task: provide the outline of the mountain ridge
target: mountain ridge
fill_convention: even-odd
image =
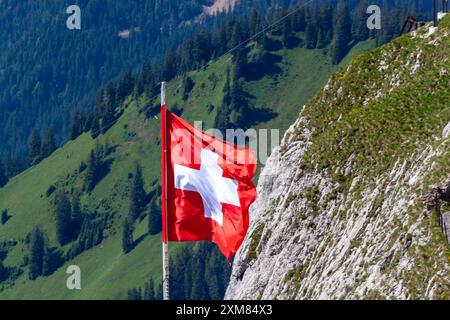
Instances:
[[[250,210],[251,220],[250,230],[234,261],[232,275],[225,299],[448,299],[450,295],[450,279],[447,272],[450,262],[450,247],[445,238],[436,213],[428,210],[421,200],[434,186],[445,184],[449,179],[449,141],[444,129],[450,120],[449,95],[449,15],[436,30],[429,25],[360,56],[341,71],[333,75],[325,86],[302,110],[297,120],[286,133],[280,147],[275,150],[261,174],[258,186],[259,197]],[[448,204],[443,203],[443,215],[448,209]]]

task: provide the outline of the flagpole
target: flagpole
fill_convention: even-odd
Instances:
[[[161,157],[162,165],[162,253],[163,275],[163,300],[169,300],[169,257],[168,234],[168,210],[167,187],[167,174],[168,154],[167,137],[168,139],[167,124],[166,93],[166,82],[161,82],[161,139],[162,153]]]

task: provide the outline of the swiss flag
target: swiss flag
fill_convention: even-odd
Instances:
[[[223,254],[229,259],[237,252],[246,234],[249,223],[249,207],[256,198],[256,190],[252,181],[256,168],[256,159],[253,152],[248,148],[235,146],[203,132],[169,111],[162,105],[162,154],[163,190],[162,194],[163,212],[163,242],[172,241],[197,241],[204,240],[211,241],[217,244]]]

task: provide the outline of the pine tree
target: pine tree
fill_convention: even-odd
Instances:
[[[86,121],[85,117],[84,112],[83,110],[78,108],[74,108],[72,112],[71,120],[70,135],[72,140],[76,139],[77,137],[83,133],[85,126]]]
[[[0,283],[4,281],[7,277],[8,275],[8,271],[4,266],[1,260],[0,261]]]
[[[41,152],[41,144],[42,144],[40,135],[37,129],[35,128],[34,128],[29,138],[28,143],[28,161],[30,165],[32,165],[36,164],[41,160],[40,156]]]
[[[150,279],[150,281],[146,283],[144,293],[143,300],[147,300],[147,301],[151,300],[155,300],[155,296],[154,285],[153,279]]]
[[[98,137],[101,131],[100,128],[99,119],[95,116],[93,116],[90,122],[91,126],[90,127],[91,133],[91,137],[94,139]]]
[[[122,249],[125,254],[129,252],[133,249],[134,240],[133,239],[133,233],[134,229],[131,221],[127,218],[126,218],[123,223],[122,236]]]
[[[284,46],[288,48],[290,47],[290,41],[292,34],[292,27],[291,20],[289,19],[285,19],[283,20],[282,29],[282,41]]]
[[[135,221],[139,217],[142,212],[145,199],[145,194],[143,178],[142,173],[142,169],[139,163],[136,162],[134,170],[130,196],[130,209],[129,216],[131,221]]]
[[[7,178],[5,168],[3,163],[0,159],[0,188],[2,188],[7,182]]]
[[[45,247],[44,250],[43,259],[42,274],[43,276],[47,276],[51,274],[52,270],[51,252],[50,252],[49,248]]]
[[[117,101],[122,101],[125,97],[122,98],[121,95],[128,95],[129,89],[125,84],[121,83],[121,93],[119,93],[119,89],[116,90],[114,83],[110,81],[107,85],[105,89],[101,91],[100,96],[100,100],[97,107],[97,112],[102,120],[101,125],[101,132],[104,134],[113,124],[116,118],[116,105]],[[126,81],[125,78],[120,81]]]
[[[114,104],[123,102],[132,92],[134,87],[135,81],[135,80],[131,72],[127,71],[123,75],[119,81],[117,88],[116,95],[116,100]]]
[[[134,288],[129,290],[128,291],[127,299],[130,300],[142,300],[142,294],[141,289]]]
[[[43,262],[45,250],[45,237],[43,231],[39,227],[35,227],[31,233],[30,238],[30,257],[29,261],[30,265],[29,270],[29,279],[34,280],[38,277],[43,274]]]
[[[167,51],[167,52],[164,58],[163,67],[163,79],[167,81],[172,79],[175,75],[177,71],[175,54],[172,48]]]
[[[362,41],[366,40],[369,36],[369,30],[367,26],[367,21],[368,15],[367,17],[366,11],[369,5],[367,0],[361,0],[355,10],[355,13],[352,25],[352,36],[355,41]]]
[[[214,253],[211,253],[207,260],[205,270],[205,276],[209,295],[212,300],[219,300],[223,298],[221,287],[220,275],[222,270],[219,270],[220,264],[222,263],[217,257]]]
[[[231,105],[231,87],[230,74],[230,70],[231,69],[227,68],[226,73],[226,79],[225,84],[223,90],[223,100],[221,108],[219,108],[215,118],[214,127],[223,132],[229,127],[230,103]]]
[[[15,176],[20,173],[23,169],[22,161],[18,155],[13,155],[8,158],[6,165],[6,170],[5,170],[7,179],[8,178],[11,178]]]
[[[85,189],[89,192],[93,190],[95,186],[97,181],[98,171],[99,163],[98,165],[98,160],[94,151],[95,150],[91,150],[87,164],[85,179]]]
[[[333,36],[333,10],[331,4],[322,4],[318,9],[318,16],[317,16],[319,28],[316,47],[322,49],[326,47],[331,41]]]
[[[347,53],[349,49],[349,45],[351,40],[351,19],[349,13],[348,0],[343,0],[339,2],[335,12],[334,21],[334,34],[332,43],[331,48],[331,56],[333,64],[338,64]]]
[[[202,300],[204,299],[209,300],[209,294],[207,289],[207,285],[205,281],[205,261],[197,256],[194,261],[193,268],[194,273],[193,276],[193,281],[192,288],[191,299],[196,300]]]
[[[258,13],[256,9],[253,8],[249,16],[249,30],[250,36],[252,36],[258,33],[261,29],[261,20]]]
[[[71,207],[72,205],[71,220],[71,238],[72,240],[76,239],[80,231],[83,222],[83,218],[81,210],[80,199],[78,193],[76,193],[73,197]]]
[[[316,48],[318,35],[317,19],[316,14],[316,10],[312,9],[310,5],[306,10],[305,17],[305,21],[306,25],[305,30],[305,40],[306,46],[308,49],[312,49]]]
[[[187,101],[189,97],[189,95],[195,84],[191,77],[187,76],[185,78],[183,82],[183,101]]]
[[[306,23],[305,20],[305,10],[303,9],[299,9],[293,16],[293,20],[292,18],[293,23],[293,27],[294,31],[299,32],[304,32],[305,30]]]
[[[56,143],[54,134],[52,128],[48,128],[47,132],[44,139],[42,143],[41,152],[41,156],[42,158],[46,158],[53,153],[56,149]]]
[[[154,196],[154,197],[150,202],[149,210],[148,215],[148,231],[150,235],[154,235],[160,233],[162,229],[162,222],[161,211],[158,205],[157,204],[156,196]]]
[[[71,204],[68,196],[65,191],[62,190],[57,193],[56,199],[56,227],[57,239],[61,246],[66,244],[71,241],[72,237],[72,231],[71,229],[72,225],[71,221],[72,213]]]

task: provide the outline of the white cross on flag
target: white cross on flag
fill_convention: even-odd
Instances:
[[[163,107],[163,114],[166,128],[162,128],[162,136],[163,158],[163,172],[167,172],[163,179],[163,207],[163,242],[172,241],[192,241],[207,240],[216,243],[227,258],[231,258],[239,248],[246,234],[249,223],[248,208],[256,197],[256,190],[252,181],[256,168],[256,160],[252,151],[248,148],[236,146],[213,137],[195,128],[187,122],[168,111]]]

